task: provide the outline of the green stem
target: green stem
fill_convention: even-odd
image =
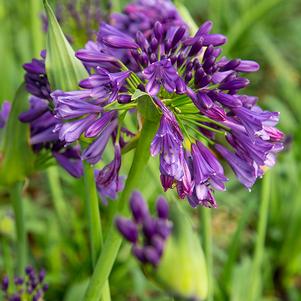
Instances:
[[[123,215],[126,214],[128,200],[132,192],[137,186],[147,164],[150,154],[149,148],[158,126],[156,123],[146,120],[143,127],[137,146],[130,171],[126,181],[125,187],[118,202],[118,212]],[[115,229],[115,225],[113,222],[109,231],[102,251],[97,263],[84,298],[85,301],[94,301],[99,299],[105,282],[108,278],[114,263],[122,241],[122,239]]]
[[[211,210],[207,208],[203,207],[201,209],[201,219],[203,227],[202,228],[202,240],[204,244],[204,251],[206,259],[207,264],[208,284],[208,296],[207,301],[213,301],[213,297],[214,287],[213,283],[214,279],[213,272],[213,250],[212,229],[212,223]]]
[[[85,194],[86,208],[88,219],[89,228],[90,244],[92,264],[94,268],[103,243],[102,229],[99,207],[98,193],[96,187],[94,175],[94,170],[88,162],[84,162],[84,172]],[[111,300],[110,293],[109,284],[106,280],[105,287],[102,293],[97,300],[107,301]]]
[[[97,192],[95,182],[94,176],[94,172],[93,168],[86,161],[84,164],[84,173],[85,195],[86,209],[88,220],[89,227],[90,247],[92,264],[94,267],[101,247],[102,233],[98,200]]]
[[[17,271],[18,275],[23,275],[27,261],[27,242],[25,222],[23,203],[22,197],[21,197],[23,186],[23,182],[18,182],[12,187],[11,197],[15,218],[15,224],[17,244]]]
[[[260,282],[262,278],[262,273],[261,268],[265,252],[265,242],[266,232],[268,217],[268,213],[270,197],[271,181],[270,174],[269,170],[265,175],[262,182],[261,204],[260,205],[259,218],[257,228],[257,236],[256,240],[255,251],[252,265],[252,269],[250,275],[250,290],[248,296],[248,301],[252,301],[257,300],[260,289]]]
[[[68,211],[68,209],[65,202],[61,185],[59,174],[58,167],[54,166],[51,167],[47,169],[47,174],[49,185],[53,203],[56,213],[60,226],[63,231],[66,229],[66,220],[67,222],[69,216]]]

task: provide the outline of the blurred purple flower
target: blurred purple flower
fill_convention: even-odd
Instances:
[[[116,226],[121,235],[132,244],[132,254],[143,264],[150,264],[155,267],[158,266],[159,263],[164,251],[164,245],[171,231],[171,223],[168,219],[169,213],[169,207],[167,202],[163,197],[159,197],[156,203],[157,217],[152,217],[149,212],[147,205],[140,193],[136,191],[134,191],[130,199],[130,207],[132,214],[132,219],[127,219],[123,217],[116,217]]]

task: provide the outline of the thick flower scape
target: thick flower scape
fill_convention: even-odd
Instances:
[[[132,100],[133,93],[138,89],[149,94],[161,115],[160,126],[151,146],[151,155],[160,155],[160,166],[161,180],[164,190],[176,187],[180,198],[187,198],[192,207],[199,205],[216,208],[213,190],[225,190],[226,177],[217,156],[217,152],[227,161],[241,183],[250,189],[258,178],[263,175],[265,166],[273,166],[275,159],[275,154],[282,149],[283,134],[275,127],[279,118],[279,113],[264,111],[256,104],[257,98],[239,92],[250,83],[242,74],[258,71],[259,66],[256,62],[238,59],[230,59],[221,56],[221,46],[226,43],[226,37],[220,34],[211,34],[212,22],[206,21],[194,35],[190,37],[186,25],[155,23],[152,30],[145,33],[138,31],[134,37],[120,31],[121,25],[114,27],[105,23],[101,24],[96,42],[88,41],[87,48],[77,51],[77,56],[89,68],[91,76],[79,83],[82,90],[67,92],[55,92],[51,95],[54,99],[56,116],[62,123],[57,127],[60,139],[70,142],[77,140],[82,135],[92,139],[92,143],[83,153],[83,158],[92,164],[100,160],[108,138],[111,134],[122,131],[122,120],[127,112],[131,112],[137,105],[137,100]],[[114,173],[112,180],[117,178]]]

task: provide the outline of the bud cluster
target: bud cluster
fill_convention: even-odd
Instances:
[[[48,290],[48,284],[44,283],[45,275],[45,270],[42,269],[38,274],[31,266],[27,266],[25,270],[25,276],[21,277],[15,276],[13,283],[10,283],[9,279],[6,275],[2,280],[1,288],[4,296],[4,301],[23,301],[27,300],[38,301],[43,301],[45,292]],[[15,291],[12,294],[11,291]]]
[[[132,219],[127,219],[123,217],[116,217],[116,225],[118,230],[124,238],[132,244],[132,253],[142,264],[150,264],[155,267],[158,265],[163,254],[165,243],[171,231],[171,223],[168,219],[169,212],[169,208],[168,204],[164,198],[159,197],[156,204],[157,217],[151,216],[146,203],[139,192],[133,192],[130,201],[130,207],[132,215]]]

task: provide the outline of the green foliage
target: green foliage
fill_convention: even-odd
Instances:
[[[32,151],[29,145],[29,129],[28,125],[20,122],[19,117],[20,113],[26,111],[28,107],[28,102],[26,101],[28,96],[23,83],[19,88],[12,104],[12,107],[6,127],[3,142],[3,147],[0,164],[0,183],[6,185],[10,185],[18,181],[22,181],[28,175],[29,175],[33,168],[34,158]]]
[[[48,0],[44,0],[44,5],[47,16],[49,21],[47,39],[47,47],[46,66],[47,74],[52,90],[56,90],[58,89],[67,91],[72,90],[76,88],[79,81],[89,76],[82,63],[76,58],[73,50],[63,33],[53,12],[47,1]]]
[[[301,178],[301,126],[300,85],[301,63],[300,59],[301,39],[300,0],[264,0],[186,0],[180,2],[188,9],[197,24],[209,19],[213,20],[215,33],[219,32],[228,36],[227,56],[231,58],[256,59],[261,65],[261,70],[251,76],[250,94],[258,95],[263,106],[272,110],[281,111],[280,127],[293,139],[285,153],[279,156],[278,163],[271,172],[271,195],[261,275],[261,286],[258,292],[258,300],[280,301],[285,300],[300,301],[301,260],[300,256],[301,242],[300,232],[301,200],[300,182]],[[54,187],[62,190],[59,194],[54,191],[54,195],[62,196],[65,207],[61,216],[57,215],[56,207],[46,177],[42,175],[31,177],[24,202],[25,212],[30,240],[31,260],[34,265],[47,268],[50,289],[46,296],[47,300],[76,300],[74,296],[82,296],[90,271],[90,262],[82,191],[83,181],[72,179],[60,169]],[[262,183],[258,181],[251,193],[238,185],[229,172],[230,181],[225,192],[217,194],[218,209],[212,211],[215,301],[236,301],[245,300],[250,288],[249,282],[253,259],[260,204],[262,200],[260,194]],[[43,45],[43,36],[36,34],[41,32],[33,21],[39,20],[38,7],[30,9],[30,2],[41,7],[41,1],[0,0],[0,53],[1,57],[0,64],[0,101],[12,98],[23,76],[20,66],[31,59]],[[111,275],[110,280],[113,301],[137,300],[141,301],[158,300],[170,300],[142,274],[136,261],[131,257],[129,246],[124,243]],[[65,86],[56,86],[57,79],[51,78],[52,87],[71,89],[81,79],[87,75],[82,71],[73,71],[78,68],[78,61],[70,61],[71,49],[52,15],[52,32],[58,44],[52,46],[50,58],[55,61],[50,68],[58,68]],[[7,195],[8,188],[0,187],[0,214],[5,232],[0,234],[0,273],[12,273],[16,256],[13,249],[14,231],[9,222],[12,216]],[[158,184],[159,178],[157,158],[151,158],[148,169],[141,178],[140,188],[145,197],[153,202],[162,189]],[[25,159],[12,162],[12,167],[4,174],[1,169],[1,182],[5,176],[22,178],[26,174],[24,165],[32,166],[27,154],[28,129],[18,122],[15,112],[15,126],[21,126],[26,133],[24,144],[16,152]],[[104,231],[105,235],[116,204],[100,207],[104,217]],[[122,174],[127,174],[133,154],[128,152],[123,159]],[[26,94],[20,92],[20,112],[27,109]],[[192,210],[193,224],[199,229],[203,226],[198,214]],[[72,79],[63,75],[68,69],[72,74]],[[66,220],[64,230],[59,226],[62,220]],[[19,130],[9,135],[13,140]],[[127,1],[119,1],[122,6]],[[112,155],[108,152],[108,161]]]

